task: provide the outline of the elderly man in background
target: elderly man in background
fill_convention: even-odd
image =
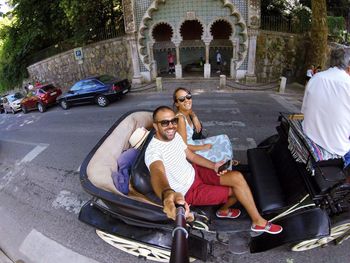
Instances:
[[[344,161],[347,172],[349,174],[350,154],[350,49],[339,48],[332,51],[329,69],[322,72],[318,73],[310,79],[306,88],[301,112],[304,114],[303,129],[305,133],[311,140],[331,153],[344,156]]]

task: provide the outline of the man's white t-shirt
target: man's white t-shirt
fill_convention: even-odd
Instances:
[[[301,111],[304,114],[303,129],[306,135],[313,141],[331,153],[343,156],[350,150],[350,76],[343,70],[334,67],[325,71],[318,73],[311,78],[306,88]]]
[[[174,139],[170,141],[161,141],[154,137],[150,142],[146,150],[145,155],[145,163],[149,170],[150,169],[150,165],[154,162],[159,160],[162,161],[165,168],[165,172],[170,186],[173,189],[177,192],[181,192],[184,196],[185,195],[193,183],[195,176],[195,171],[191,164],[187,160],[185,151],[187,147],[182,138],[178,133],[176,133]]]

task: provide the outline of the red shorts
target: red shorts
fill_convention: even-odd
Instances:
[[[215,205],[225,203],[227,202],[229,194],[229,186],[220,186],[220,178],[214,170],[206,168],[193,164],[195,171],[195,179],[192,185],[185,195],[185,199],[188,204],[193,205]]]

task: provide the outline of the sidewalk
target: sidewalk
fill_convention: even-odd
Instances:
[[[4,253],[0,248],[0,263],[15,263],[9,259],[5,253],[4,255]]]
[[[304,86],[296,82],[291,83],[287,84],[284,93],[279,93],[280,82],[263,83],[247,84],[236,82],[231,79],[226,80],[226,89],[220,89],[219,85],[220,81],[219,77],[209,79],[199,78],[173,79],[175,78],[162,78],[162,91],[158,92],[167,92],[175,90],[178,87],[184,87],[189,89],[192,91],[207,91],[230,92],[235,92],[239,93],[244,92],[263,92],[274,93],[282,95],[290,95],[302,98],[304,93]],[[148,92],[157,92],[156,82],[155,81],[146,84],[136,85],[132,85],[131,93]]]

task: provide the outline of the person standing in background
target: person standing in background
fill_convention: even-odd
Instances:
[[[171,51],[169,51],[167,56],[168,66],[169,67],[168,72],[170,74],[175,73],[174,57],[174,56]]]
[[[216,58],[217,66],[218,68],[217,73],[221,73],[221,72],[222,56],[220,52],[219,51],[218,49],[216,52]]]

